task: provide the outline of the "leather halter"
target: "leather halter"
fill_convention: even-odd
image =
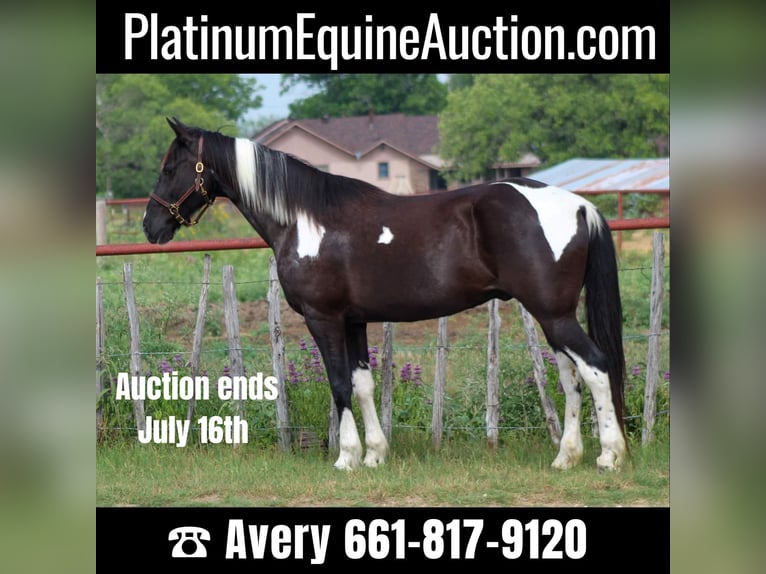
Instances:
[[[204,168],[202,161],[203,135],[201,135],[198,142],[198,155],[195,170],[196,174],[194,183],[176,202],[170,203],[161,198],[152,191],[150,197],[168,209],[170,213],[181,225],[188,226],[196,225],[201,217],[208,208],[214,202],[214,198],[209,196],[207,191],[204,187],[204,179],[202,175]],[[179,209],[182,203],[193,193],[199,191],[206,203],[196,217],[188,221],[180,214]]]

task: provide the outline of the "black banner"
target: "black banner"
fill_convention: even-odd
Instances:
[[[210,568],[253,572],[264,566],[288,566],[290,570],[332,568],[343,565],[398,564],[421,565],[451,562],[512,567],[523,566],[545,571],[572,565],[602,571],[610,560],[627,558],[635,568],[663,572],[669,564],[669,508],[331,508],[97,508],[97,558],[99,566],[144,567],[170,568],[174,571],[218,571]]]
[[[525,4],[490,6],[419,8],[398,9],[373,7],[344,10],[309,5],[304,8],[270,7],[268,12],[242,11],[242,4],[217,3],[200,7],[184,3],[173,6],[131,1],[99,10],[97,36],[97,73],[357,73],[361,72],[446,73],[588,73],[669,72],[669,10],[667,2],[644,3],[639,11],[606,12],[599,6],[579,3],[547,10]]]

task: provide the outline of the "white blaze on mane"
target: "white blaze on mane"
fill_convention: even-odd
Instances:
[[[254,203],[256,191],[255,147],[252,141],[244,138],[235,138],[235,149],[237,180],[239,185],[240,192],[249,203]]]
[[[286,186],[285,182],[286,166],[284,154],[268,150],[246,138],[235,138],[235,155],[237,180],[241,196],[248,206],[258,212],[266,213],[275,219],[278,223],[287,224],[294,220],[294,216],[288,212],[285,200]]]

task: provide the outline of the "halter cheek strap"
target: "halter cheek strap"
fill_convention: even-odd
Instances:
[[[177,201],[172,203],[168,202],[152,192],[150,197],[169,210],[170,214],[182,225],[187,226],[191,226],[196,225],[201,217],[211,204],[213,204],[214,198],[209,196],[208,192],[204,187],[204,179],[202,176],[204,169],[204,165],[202,161],[203,137],[201,134],[198,143],[198,154],[195,169],[196,174],[194,183]],[[188,221],[180,214],[179,209],[182,203],[195,192],[199,192],[202,196],[206,203],[196,217]]]

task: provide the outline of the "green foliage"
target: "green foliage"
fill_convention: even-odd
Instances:
[[[240,121],[249,110],[261,107],[262,103],[262,97],[256,93],[264,88],[256,84],[255,78],[231,74],[162,74],[155,77],[162,82],[176,98],[184,97],[195,102],[206,109],[219,112],[231,123]],[[218,127],[211,126],[211,130]]]
[[[426,115],[439,113],[446,105],[447,87],[433,74],[285,74],[282,78],[282,92],[284,93],[297,84],[305,84],[319,92],[290,104],[290,116],[294,118],[319,118],[325,116],[336,117],[366,115],[371,109],[377,114],[403,113],[409,115]]]
[[[126,75],[96,75],[96,193],[110,191],[114,197],[144,197],[149,195],[157,178],[160,162],[174,135],[164,118],[175,116],[192,125],[198,125],[233,135],[239,132],[235,124],[249,108],[260,106],[260,97],[253,94],[256,89],[255,80],[229,74],[211,75],[161,75],[130,74]]]
[[[470,180],[482,176],[497,161],[515,161],[528,152],[534,153],[548,166],[576,157],[654,157],[658,155],[658,139],[669,136],[669,78],[667,74],[605,75],[515,75],[504,75],[474,75],[471,82],[457,82],[468,86],[450,91],[447,105],[440,115],[441,156],[452,165],[446,179],[454,182]]]

